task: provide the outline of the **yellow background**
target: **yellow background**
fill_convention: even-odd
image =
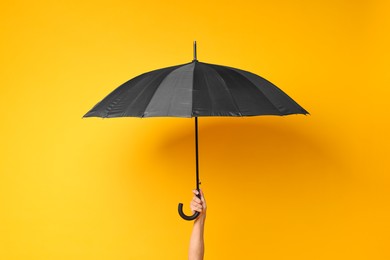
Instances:
[[[90,108],[123,82],[146,71],[192,61],[192,40],[198,40],[198,60],[206,62],[227,65],[251,71],[272,81],[310,112],[309,116],[233,118],[199,118],[200,177],[209,207],[205,233],[206,259],[389,259],[390,220],[389,135],[389,18],[390,6],[388,1],[203,1],[2,1],[0,5],[1,38],[0,45],[0,108],[1,112],[0,165],[0,259],[186,259],[192,223],[181,220],[177,213],[177,203],[182,201],[188,214],[195,181],[194,142],[194,120],[179,118],[151,118],[81,119]]]

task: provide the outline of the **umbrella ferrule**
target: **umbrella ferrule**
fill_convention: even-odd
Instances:
[[[198,61],[197,58],[197,48],[196,41],[194,41],[193,46],[193,53],[194,57],[193,58],[193,62],[196,61],[194,62]]]

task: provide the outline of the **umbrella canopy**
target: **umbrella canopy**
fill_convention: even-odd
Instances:
[[[120,117],[195,117],[196,178],[196,187],[199,192],[198,147],[198,117],[207,116],[241,116],[273,115],[308,114],[308,112],[272,83],[257,75],[247,71],[231,67],[199,62],[196,55],[196,42],[194,42],[194,58],[192,62],[175,66],[159,69],[142,74],[124,83],[93,107],[84,117],[101,117],[105,118]],[[184,215],[182,208],[184,204],[180,203],[178,209],[180,215],[183,219],[190,220],[196,219],[200,213],[196,212],[191,216]]]
[[[195,60],[189,63],[156,70],[142,74],[128,81],[117,88],[88,112],[84,117],[101,117],[105,118],[116,117],[189,117],[212,116],[240,116],[273,115],[306,114],[309,113],[275,85],[263,78],[248,71],[230,67],[205,63]]]

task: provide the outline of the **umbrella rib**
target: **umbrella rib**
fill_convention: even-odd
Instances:
[[[196,61],[194,65],[194,67],[192,75],[193,79],[192,77],[192,91],[193,93],[192,92],[191,109],[191,117],[194,117],[194,94],[195,78],[195,74],[196,66],[198,62]]]
[[[233,96],[224,79],[219,73],[218,71],[211,66],[210,67],[211,69],[215,71],[215,72],[219,77],[222,81],[224,86],[227,90],[227,91],[229,94],[233,103],[237,110],[240,116],[243,116]]]
[[[284,115],[283,114],[279,108],[267,97],[268,96],[264,94],[262,90],[255,85],[251,80],[248,80],[253,87],[254,87],[264,95],[264,96],[274,108],[278,111],[280,115]],[[224,66],[222,67],[225,67],[227,70],[232,71],[236,73],[245,78],[246,78],[243,74],[238,71],[235,70],[230,68],[231,67]]]
[[[168,72],[164,72],[162,73],[162,77],[156,88],[154,89],[153,93],[150,97],[149,101],[148,102],[145,106],[145,107],[140,117],[143,118],[144,118],[145,114],[145,111],[148,106],[156,93],[158,88],[161,84],[166,78],[169,75],[174,71],[180,67],[187,64],[182,64],[180,65],[169,67],[170,70]],[[136,98],[137,98],[140,96],[138,95]],[[141,91],[143,92],[145,89]],[[134,102],[133,100],[132,104]]]
[[[141,96],[147,89],[146,87],[144,88],[143,88],[131,102],[131,103],[127,105],[127,107],[122,113],[123,116],[126,116],[124,115],[128,114],[129,108],[131,108],[134,103],[136,103]],[[141,118],[144,117],[144,112],[142,112]],[[153,96],[156,90],[155,89],[153,93],[152,97]],[[164,78],[163,77],[159,84],[161,84],[161,82]],[[164,73],[162,72],[161,74],[163,75]],[[156,88],[157,90],[157,87]],[[149,101],[150,103],[150,100]]]

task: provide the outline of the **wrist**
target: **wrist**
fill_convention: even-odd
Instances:
[[[194,221],[197,222],[204,223],[206,218],[206,212],[201,213],[200,216]]]

